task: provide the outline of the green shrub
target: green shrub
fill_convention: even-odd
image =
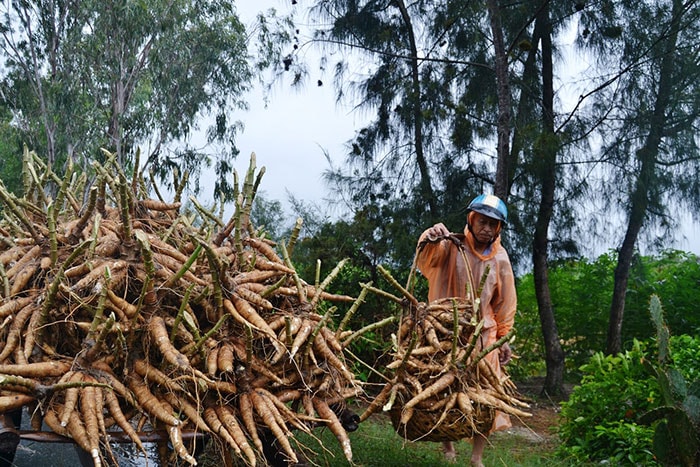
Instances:
[[[650,442],[653,437],[654,430],[646,426],[622,421],[614,421],[604,425],[598,425],[594,427],[593,435],[596,439],[598,445],[605,446],[609,452],[607,460],[614,465],[647,465],[653,461],[654,456],[650,448]]]
[[[562,422],[557,430],[562,443],[559,452],[563,456],[572,457],[580,461],[609,461],[618,464],[641,464],[653,462],[651,451],[653,428],[637,425],[638,418],[659,403],[659,390],[656,380],[649,375],[641,363],[647,354],[646,346],[635,339],[632,349],[615,356],[605,356],[601,353],[594,354],[590,361],[580,368],[583,377],[580,385],[574,388],[568,401],[562,403]]]
[[[605,350],[615,269],[617,258],[615,252],[609,252],[592,261],[584,259],[553,262],[549,270],[549,285],[559,337],[566,354],[567,380],[578,381],[578,369],[589,360],[595,351]],[[696,255],[669,249],[656,256],[635,256],[630,275],[625,305],[625,317],[622,327],[622,340],[626,349],[634,339],[643,340],[651,339],[656,335],[647,311],[649,295],[658,295],[665,305],[667,313],[667,323],[672,335],[689,334],[700,335],[700,315],[697,311],[697,298],[700,293],[700,260]],[[545,354],[532,273],[519,277],[517,284],[518,300],[518,312],[515,323],[516,339],[513,347],[516,354],[520,357],[509,365],[510,374],[528,376],[544,374],[543,365]],[[695,358],[700,359],[696,351]]]
[[[612,254],[606,254],[593,261],[584,259],[565,261],[553,264],[549,271],[549,286],[559,337],[566,354],[566,369],[573,381],[579,379],[578,369],[590,359],[594,352],[605,348],[606,332],[613,286],[613,279],[615,263]],[[530,273],[520,278],[517,283],[518,303],[518,312],[515,323],[516,333],[516,340],[513,346],[515,353],[521,357],[509,366],[509,372],[523,372],[540,370],[540,374],[544,374],[545,351],[534,284],[534,276]],[[517,371],[510,367],[518,367]]]
[[[683,390],[663,390],[659,385],[659,381],[666,381],[666,386],[681,379],[695,382],[700,371],[700,339],[685,335],[671,337],[669,349],[672,365],[669,371],[676,371],[680,375],[674,378],[658,379],[663,373],[649,371],[649,362],[656,359],[658,341],[648,348],[646,344],[635,340],[632,349],[616,356],[605,356],[598,352],[580,369],[583,374],[581,384],[575,387],[568,401],[562,404],[562,422],[558,428],[558,433],[562,443],[557,454],[580,461],[605,461],[619,465],[640,465],[653,464],[662,452],[660,446],[674,444],[670,441],[666,442],[660,434],[679,431],[672,426],[665,428],[669,423],[678,422],[678,417],[668,417],[672,421],[660,420],[664,425],[660,427],[648,422],[661,418],[677,407],[684,411],[693,406],[684,395],[682,403],[674,404],[669,399],[669,395],[683,395]],[[688,430],[685,426],[681,431],[687,434]],[[677,453],[678,447],[670,451]]]
[[[520,294],[534,293],[534,289],[518,288],[524,292],[519,292],[518,300],[520,304],[515,319],[516,334],[511,347],[516,357],[507,366],[508,374],[516,381],[523,381],[533,376],[545,375],[546,371],[544,341],[536,303],[528,299],[521,301]]]
[[[700,258],[692,253],[675,250],[667,250],[657,255],[637,257],[630,275],[625,306],[625,318],[622,329],[623,340],[633,337],[644,340],[656,337],[655,329],[650,323],[648,310],[650,296],[656,295],[664,305],[665,323],[672,335],[700,335],[700,315],[697,311],[697,298],[700,291]]]
[[[687,335],[680,335],[678,336],[671,336],[670,341],[670,346],[673,365],[684,377],[686,381],[695,381],[700,380],[700,338]]]

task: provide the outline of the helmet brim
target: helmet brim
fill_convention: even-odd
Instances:
[[[504,224],[507,224],[507,220],[506,220],[501,212],[495,208],[484,204],[478,204],[470,207],[469,211],[477,212],[481,214],[490,218],[498,220]]]

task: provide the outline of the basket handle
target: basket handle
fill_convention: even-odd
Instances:
[[[458,248],[460,255],[464,262],[467,274],[467,285],[470,289],[465,291],[465,295],[473,301],[476,297],[475,292],[476,292],[473,274],[468,260],[466,254],[463,242],[458,234],[451,233],[447,235],[431,236],[430,234],[418,243],[409,274],[406,289],[413,294],[413,279],[415,275],[417,267],[417,260],[421,252],[426,245],[430,243],[437,243],[444,240],[451,241]],[[485,274],[489,272],[487,270]]]

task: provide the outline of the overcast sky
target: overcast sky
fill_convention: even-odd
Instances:
[[[271,97],[269,104],[265,106],[259,91],[253,93],[249,101],[250,111],[239,116],[246,128],[236,141],[241,152],[239,163],[246,169],[250,153],[255,152],[258,166],[265,166],[266,170],[261,187],[271,199],[285,200],[288,192],[298,198],[313,200],[322,197],[327,188],[321,179],[322,172],[330,167],[323,152],[328,152],[332,159],[339,162],[343,160],[343,144],[354,135],[354,118],[334,104],[333,91],[330,86],[319,87],[308,85],[301,93],[285,88],[278,87]]]
[[[265,166],[266,170],[260,187],[268,199],[274,199],[285,202],[289,194],[306,201],[320,201],[328,192],[328,188],[321,179],[322,172],[330,167],[323,153],[327,152],[336,163],[344,161],[343,144],[354,136],[354,128],[362,126],[348,108],[343,108],[335,103],[334,91],[331,82],[317,87],[317,77],[310,76],[305,86],[298,90],[292,89],[288,83],[281,83],[274,88],[266,107],[260,88],[256,88],[248,99],[250,110],[235,116],[245,124],[245,129],[236,141],[241,152],[236,165],[239,174],[244,173],[248,166],[250,152],[255,152],[258,166]],[[291,8],[304,8],[310,2],[300,1],[293,7],[290,0],[244,0],[237,2],[239,17],[249,27],[258,12],[274,8],[281,14],[289,12]]]

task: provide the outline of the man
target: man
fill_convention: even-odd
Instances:
[[[480,314],[485,323],[480,336],[480,348],[486,348],[512,329],[516,308],[516,296],[514,276],[508,254],[501,244],[500,233],[503,226],[507,221],[507,209],[505,203],[494,195],[479,195],[468,206],[467,220],[461,244],[469,264],[468,270],[458,245],[446,238],[451,232],[441,223],[435,224],[420,236],[419,245],[426,240],[417,258],[417,267],[428,280],[429,288],[428,301],[449,297],[465,297],[468,290],[477,291],[484,273],[488,270],[480,297]],[[490,432],[505,429],[511,426],[509,415],[498,411],[489,433],[478,433],[473,438],[471,464],[476,467],[483,467],[482,456]],[[497,374],[502,374],[501,366],[509,362],[512,355],[510,346],[506,343],[486,357]],[[452,442],[443,442],[443,449],[447,460],[456,460],[456,453]]]

